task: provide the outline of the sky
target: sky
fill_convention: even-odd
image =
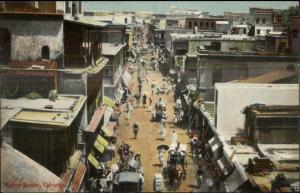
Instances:
[[[281,9],[286,9],[290,6],[295,6],[300,3],[297,1],[84,1],[83,5],[86,12],[87,11],[101,11],[105,10],[112,11],[150,11],[154,13],[166,13],[170,11],[171,6],[176,6],[178,10],[190,9],[202,11],[207,11],[213,15],[223,15],[224,11],[237,12],[241,12],[248,13],[250,7],[270,8]]]

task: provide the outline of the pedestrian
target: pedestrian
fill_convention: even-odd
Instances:
[[[143,107],[147,106],[146,105],[147,97],[144,93],[142,100],[143,104]]]
[[[171,144],[177,144],[177,134],[175,130],[174,129],[172,133]]]
[[[133,110],[133,107],[130,101],[129,103],[128,101],[127,106],[127,120],[129,120]]]
[[[146,76],[145,78],[147,85],[149,81],[149,80],[148,76]]]
[[[139,95],[142,91],[142,83],[139,83],[138,87],[139,93]]]
[[[164,149],[159,149],[159,153],[158,158],[159,158],[160,166],[163,167],[164,165]]]
[[[203,177],[203,173],[204,173],[200,166],[198,166],[198,170],[197,170],[196,174],[197,182],[200,189],[201,187]]]
[[[139,125],[135,122],[133,125],[133,128],[134,138],[137,139],[137,137],[139,129]]]
[[[162,124],[160,128],[160,133],[162,140],[165,140],[165,128]]]
[[[162,111],[161,118],[161,123],[164,128],[166,128],[167,115],[165,111]]]
[[[151,112],[152,106],[152,100],[149,96],[149,109]]]

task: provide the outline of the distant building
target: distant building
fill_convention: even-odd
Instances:
[[[244,110],[245,118],[245,129],[251,141],[255,143],[272,144],[298,144],[299,138],[299,134],[300,110],[299,106],[271,105],[263,105],[265,104],[257,105],[254,104],[249,106]],[[273,104],[279,104],[278,102]]]
[[[204,17],[206,18],[187,17],[185,21],[185,29],[195,29],[196,26],[199,31],[210,31],[215,32],[216,30],[216,22],[219,21],[228,21],[227,19],[223,18],[216,18]]]
[[[253,84],[237,83],[217,83],[215,86],[215,115],[214,117],[215,121],[214,123],[216,127],[218,132],[226,141],[231,140],[231,137],[237,136],[244,137],[250,135],[247,133],[252,126],[251,125],[247,132],[245,129],[245,125],[254,123],[253,120],[249,120],[249,116],[247,120],[251,122],[245,123],[246,119],[243,113],[244,109],[253,104],[278,105],[298,105],[299,90],[299,86],[296,84],[259,84],[251,83]],[[290,123],[285,123],[288,125],[287,128],[293,124],[295,129],[298,125],[295,125],[295,116],[298,115],[292,113],[294,118],[292,118]],[[270,118],[270,122],[259,126],[259,127],[263,127],[265,124],[265,129],[273,124],[277,125],[275,121],[271,121],[272,116],[268,118]],[[283,117],[282,122],[278,123],[279,125],[283,126],[285,120],[290,120]],[[278,134],[278,132],[274,130],[274,135]],[[272,128],[268,128],[270,134]],[[282,132],[290,132],[288,129]],[[274,119],[275,117],[275,108],[274,110]],[[265,143],[262,140],[261,143]]]
[[[224,17],[226,20],[227,18],[230,25],[239,24],[245,24],[248,20],[249,22],[249,13],[240,13],[228,12],[224,12]]]
[[[287,33],[279,32],[270,32],[266,34],[265,39],[265,52],[269,53],[284,54],[289,54],[290,50],[288,35]]]
[[[293,16],[295,17],[290,17],[290,47],[291,53],[300,55],[300,16]]]
[[[275,31],[283,31],[282,18],[281,10],[271,9],[254,8],[250,8],[250,24],[254,26],[255,26],[255,36],[265,36],[268,32]]]

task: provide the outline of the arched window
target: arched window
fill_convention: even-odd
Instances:
[[[9,63],[11,59],[11,35],[8,29],[4,28],[0,28],[0,61],[0,65],[5,65]]]
[[[43,59],[48,59],[49,61],[50,57],[50,50],[48,46],[43,46],[42,49],[42,54],[41,52],[42,58]]]
[[[198,26],[197,25],[197,22],[194,22],[194,27]]]
[[[201,21],[199,25],[200,25],[200,29],[204,28],[203,27],[203,22]]]
[[[210,28],[209,27],[209,22],[206,22],[205,25],[206,29]]]
[[[192,23],[193,22],[189,21],[189,29],[192,29]]]

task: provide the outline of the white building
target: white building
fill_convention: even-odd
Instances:
[[[244,122],[245,118],[242,112],[245,107],[249,105],[257,103],[261,104],[272,105],[299,105],[299,85],[295,84],[254,84],[232,83],[215,83],[215,125],[217,129],[221,136],[223,136],[226,141],[232,137],[238,134],[244,134]]]

